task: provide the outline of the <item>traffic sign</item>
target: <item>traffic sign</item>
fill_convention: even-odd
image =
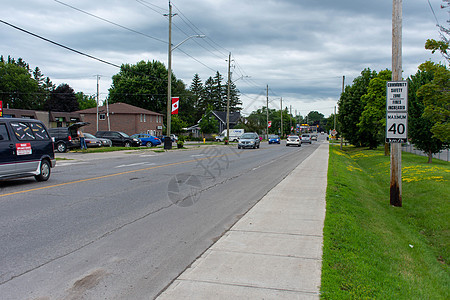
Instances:
[[[334,128],[331,132],[332,137],[333,136],[336,136],[337,134],[337,132]]]
[[[407,112],[387,112],[386,117],[386,143],[407,143]]]
[[[407,142],[408,108],[408,86],[407,81],[397,81],[393,82],[387,82],[386,97],[386,143],[402,143]]]

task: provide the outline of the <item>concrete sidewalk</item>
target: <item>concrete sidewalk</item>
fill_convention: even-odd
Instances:
[[[318,299],[321,279],[323,228],[325,213],[325,197],[327,181],[329,143],[323,143],[312,155],[303,162],[265,196],[223,236],[175,280],[157,299],[311,299]]]

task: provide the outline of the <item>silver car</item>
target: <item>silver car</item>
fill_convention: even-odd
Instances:
[[[295,135],[289,135],[287,138],[286,142],[286,146],[293,145],[299,147],[301,146],[301,140],[299,136]]]
[[[249,132],[241,135],[241,136],[239,139],[238,145],[238,149],[245,148],[253,148],[253,149],[261,147],[260,146],[260,139],[257,133],[253,132]]]
[[[309,134],[302,134],[301,139],[301,143],[307,143],[311,144],[312,143],[311,139],[311,135]]]

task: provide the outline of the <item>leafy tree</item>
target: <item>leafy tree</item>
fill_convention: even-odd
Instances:
[[[203,116],[199,124],[202,133],[208,134],[216,132],[218,128],[218,123],[216,119],[212,114],[211,111],[213,110],[211,105],[208,109],[207,111]]]
[[[110,103],[114,103],[121,102],[164,114],[165,116],[167,112],[167,78],[168,72],[164,64],[158,61],[149,62],[141,61],[134,65],[126,64],[121,66],[120,72],[112,77],[112,85],[109,91],[109,97]],[[185,88],[184,84],[181,80],[177,80],[174,74],[172,73],[171,83],[173,96],[185,94]]]
[[[383,143],[385,135],[386,113],[386,82],[391,80],[391,70],[383,70],[376,77],[370,80],[368,89],[366,94],[361,97],[361,101],[365,104],[364,110],[361,115],[360,121],[357,125],[359,128],[360,136],[364,138],[363,144],[367,144],[372,149],[376,148],[378,145]]]
[[[186,122],[185,122],[177,115],[172,115],[171,120],[171,131],[174,133],[178,134],[182,132],[184,127],[185,129],[187,126]]]
[[[422,97],[425,107],[423,116],[432,122],[434,122],[430,130],[434,137],[447,144],[450,144],[450,127],[449,123],[450,111],[450,71],[445,66],[433,64],[432,62],[426,62],[419,67],[420,70],[427,72],[432,72],[434,76],[433,80],[421,86],[417,92],[418,97]]]
[[[46,103],[45,102],[44,108],[49,111],[70,112],[79,110],[79,106],[74,90],[67,84],[64,83],[59,85],[56,89],[51,92],[50,97]]]
[[[43,105],[37,100],[40,100],[38,96],[40,92],[40,88],[38,83],[32,76],[28,65],[21,59],[17,61],[10,57],[9,56],[6,62],[1,55],[0,60],[0,98],[3,102],[3,105],[18,109],[38,109]]]
[[[425,44],[425,48],[432,51],[433,54],[438,50],[447,61],[450,61],[450,56],[448,52],[449,44],[449,38],[450,32],[449,28],[447,28],[438,24],[437,26],[439,27],[441,40],[437,41],[433,39],[428,39]],[[447,4],[441,5],[442,9],[450,7],[450,0],[444,0],[442,1]]]
[[[82,110],[90,108],[93,108],[97,106],[97,102],[95,97],[93,96],[89,96],[83,93],[83,92],[79,92],[75,94],[79,107],[79,109]]]
[[[424,102],[423,95],[419,92],[422,88],[424,86],[432,82],[435,75],[436,65],[430,62],[426,62],[420,66],[416,74],[411,76],[408,79],[408,98],[409,102],[408,113],[408,136],[415,147],[423,151],[428,154],[428,162],[431,163],[433,153],[436,153],[445,148],[444,143],[438,139],[434,137],[431,131],[434,123],[428,118],[423,115],[426,107]]]
[[[360,76],[354,79],[352,86],[346,86],[344,92],[342,93],[338,103],[339,109],[338,122],[339,120],[342,136],[352,144],[356,146],[364,146],[363,139],[357,125],[360,121],[360,118],[365,106],[361,98],[361,97],[367,93],[370,80],[376,76],[376,72],[367,68],[362,71]]]
[[[323,114],[318,112],[319,111],[310,111],[307,116],[308,124],[312,126],[322,125],[325,121],[325,118]]]

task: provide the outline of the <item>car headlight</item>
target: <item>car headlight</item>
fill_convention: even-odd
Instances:
[[[137,139],[133,139],[133,141],[138,142],[140,140]]]

